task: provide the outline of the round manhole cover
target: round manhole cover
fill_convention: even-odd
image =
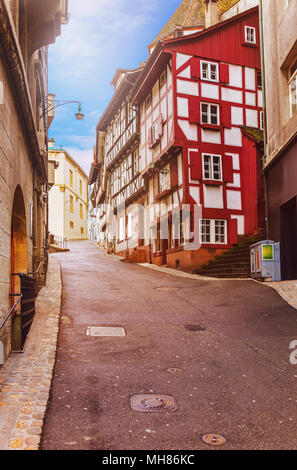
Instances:
[[[166,371],[170,373],[182,373],[183,371],[184,370],[180,368],[170,367],[172,368],[167,368]]]
[[[170,291],[177,291],[181,289],[179,287],[169,286],[160,286],[162,287],[157,287],[156,290],[161,291],[165,291],[163,292]]]
[[[186,324],[188,325],[184,325],[185,329],[189,330],[190,331],[204,331],[206,330],[205,326],[201,325],[194,325]]]
[[[225,444],[226,443],[226,439],[222,436],[217,434],[210,433],[202,436],[202,439],[206,444],[216,446],[220,446]]]
[[[130,398],[130,404],[132,409],[136,411],[145,412],[163,412],[176,411],[177,407],[176,403],[173,397],[168,395],[135,395]]]

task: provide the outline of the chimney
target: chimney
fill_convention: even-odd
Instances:
[[[204,0],[205,6],[205,27],[208,28],[218,23],[219,23],[219,11],[218,0]]]
[[[48,148],[51,149],[55,148],[55,142],[53,138],[52,138],[48,140]]]

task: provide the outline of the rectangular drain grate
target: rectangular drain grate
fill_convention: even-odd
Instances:
[[[126,336],[124,328],[120,327],[96,327],[88,326],[86,330],[86,335],[89,336],[98,336],[102,337],[115,336],[119,336],[121,337]]]

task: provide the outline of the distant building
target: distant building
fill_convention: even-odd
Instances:
[[[49,142],[49,160],[56,162],[57,169],[55,171],[55,183],[49,191],[49,232],[56,237],[56,241],[61,239],[74,240],[88,239],[88,177],[78,164],[65,149],[59,148],[55,148],[55,143],[52,138]]]

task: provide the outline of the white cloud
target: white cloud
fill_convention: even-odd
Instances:
[[[70,155],[78,164],[84,171],[87,175],[88,177],[89,173],[91,164],[93,160],[93,148],[90,148],[85,150],[81,150],[75,147],[66,148],[67,151]]]

